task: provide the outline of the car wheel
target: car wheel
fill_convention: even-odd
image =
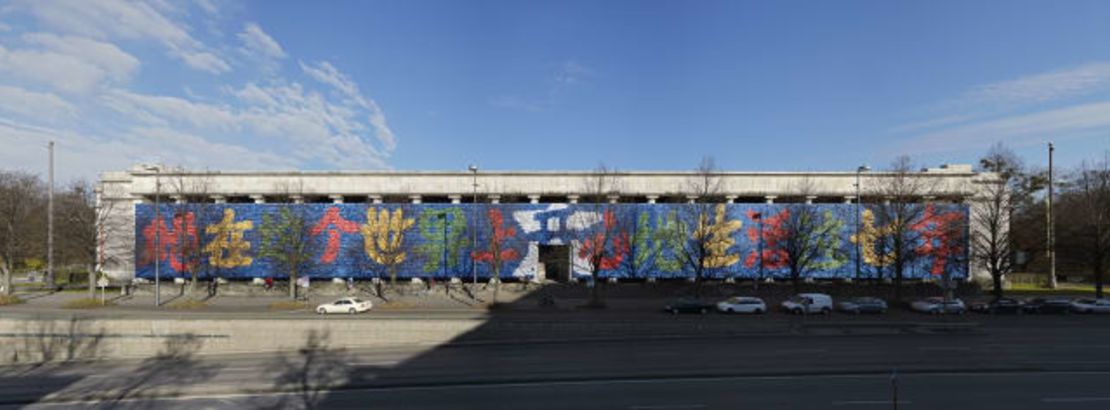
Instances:
[[[703,307],[700,311],[700,314],[704,315],[708,313],[708,309],[704,308]]]
[[[348,313],[352,315],[357,313],[357,310],[354,308],[350,308]]]
[[[829,315],[831,314],[831,310],[828,308],[822,308],[820,312],[823,315]]]
[[[679,313],[677,309],[671,309],[670,312],[673,315],[677,315]]]
[[[792,314],[796,315],[800,315],[803,313],[801,309],[796,308],[792,310]]]
[[[759,315],[764,313],[765,312],[761,309],[756,309],[752,312],[755,314]]]
[[[322,315],[327,313],[325,308],[318,308],[317,311],[318,314]]]
[[[855,315],[860,315],[861,313],[860,309],[856,308],[858,309],[855,309],[851,312]]]
[[[882,309],[877,313],[882,314],[886,314],[887,310],[886,309]]]
[[[734,309],[730,308],[727,308],[726,311],[726,313],[734,313]]]

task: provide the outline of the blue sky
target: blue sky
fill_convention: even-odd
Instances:
[[[973,161],[995,141],[1004,141],[1033,164],[1043,163],[1043,142],[1055,139],[1061,164],[1073,165],[1110,148],[1110,2],[945,1],[919,2],[867,1],[809,2],[699,1],[265,1],[12,1],[0,2],[0,167],[44,172],[45,141],[57,139],[60,175],[93,179],[96,173],[146,161],[215,169],[463,169],[472,161],[487,169],[589,169],[601,162],[618,169],[691,169],[703,155],[713,155],[723,168],[742,170],[841,170],[865,163],[882,166],[904,153],[923,165]]]

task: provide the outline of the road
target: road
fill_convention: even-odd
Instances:
[[[170,348],[159,359],[0,368],[0,404],[12,407],[50,408],[90,404],[139,408],[243,408],[301,407],[338,408],[615,408],[634,409],[890,407],[891,371],[897,369],[901,404],[907,408],[1062,408],[1089,409],[1110,407],[1110,328],[1105,317],[1017,317],[994,320],[974,331],[946,334],[812,332],[667,339],[642,339],[528,343],[484,343],[352,351],[330,346],[325,337],[306,341],[300,353],[223,356],[195,356],[187,343]],[[671,319],[696,323],[706,318],[689,317]]]

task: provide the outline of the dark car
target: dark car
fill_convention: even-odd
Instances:
[[[855,297],[837,303],[837,309],[843,312],[855,314],[866,313],[874,313],[881,314],[887,311],[888,307],[887,303],[881,299],[873,297]]]
[[[1025,313],[1048,314],[1067,314],[1071,313],[1071,300],[1067,298],[1043,298],[1040,297],[1031,299],[1025,303],[1024,308]]]
[[[681,299],[664,306],[665,311],[673,314],[686,313],[691,313],[706,314],[716,307],[712,304],[694,299]]]
[[[1016,299],[1010,298],[1001,298],[988,302],[982,302],[976,303],[971,306],[971,310],[979,313],[996,314],[1020,314],[1025,312],[1024,303]]]

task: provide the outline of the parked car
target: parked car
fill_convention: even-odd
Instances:
[[[912,309],[919,312],[933,314],[963,314],[966,310],[966,306],[962,300],[954,298],[946,303],[942,297],[932,297],[916,301],[911,304]]]
[[[686,313],[691,313],[706,314],[716,306],[696,299],[680,299],[663,307],[665,311],[673,314]]]
[[[868,313],[874,313],[881,314],[887,312],[888,306],[884,300],[874,297],[856,297],[850,299],[841,301],[836,304],[837,309],[843,312],[855,314]]]
[[[719,312],[728,313],[742,313],[761,314],[766,312],[766,306],[763,300],[757,297],[742,297],[733,297],[718,303],[716,307]]]
[[[1023,308],[1026,313],[1049,314],[1066,314],[1071,313],[1072,307],[1072,303],[1071,299],[1065,298],[1038,298],[1031,299],[1024,304]]]
[[[814,293],[803,293],[794,296],[783,302],[781,305],[784,310],[793,314],[801,314],[805,313],[810,314],[830,314],[834,308],[832,297],[826,294]]]
[[[1071,305],[1072,307],[1072,311],[1078,313],[1110,313],[1110,299],[1102,298],[1097,299],[1085,298],[1073,301]]]
[[[330,303],[321,304],[316,309],[317,314],[343,313],[354,314],[368,311],[372,309],[372,303],[369,301],[365,301],[358,298],[350,297],[342,298]]]
[[[1024,303],[1019,300],[1011,298],[1001,298],[987,302],[978,302],[971,305],[970,310],[978,313],[995,314],[1020,314],[1024,313]]]

